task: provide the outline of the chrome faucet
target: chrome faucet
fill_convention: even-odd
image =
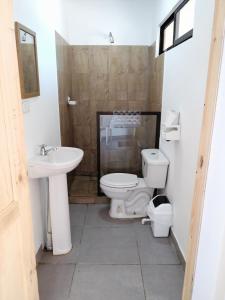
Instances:
[[[47,154],[51,151],[56,151],[57,149],[57,147],[50,147],[45,144],[41,144],[43,145],[40,145],[40,155],[43,156],[47,156]],[[49,147],[49,149],[45,149],[48,147]]]

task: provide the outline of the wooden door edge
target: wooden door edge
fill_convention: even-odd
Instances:
[[[190,225],[188,249],[186,268],[184,282],[182,300],[191,300],[192,298],[193,287],[195,272],[200,233],[204,203],[205,189],[207,177],[210,154],[211,148],[213,128],[216,108],[218,95],[219,81],[222,58],[224,41],[225,10],[225,0],[215,0],[215,7],[213,27],[209,63],[207,84],[203,118],[199,149],[198,159],[193,200],[192,205],[192,212]]]

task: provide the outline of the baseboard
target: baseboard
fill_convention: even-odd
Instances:
[[[36,254],[36,264],[38,267],[39,262],[40,263],[43,251],[42,246],[42,244]]]
[[[172,230],[170,232],[170,236],[171,240],[174,245],[178,256],[185,271],[186,263],[186,262],[182,252],[180,248],[176,238]]]

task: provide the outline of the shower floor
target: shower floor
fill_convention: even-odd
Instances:
[[[108,203],[109,199],[106,197],[102,196],[98,196],[98,186],[97,177],[91,176],[79,176],[75,175],[77,176],[71,176],[69,179],[69,197],[70,203],[81,203],[79,204],[86,203],[86,204],[93,203]]]

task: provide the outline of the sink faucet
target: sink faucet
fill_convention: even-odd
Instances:
[[[43,156],[47,156],[47,154],[51,151],[56,151],[57,149],[57,147],[51,147],[48,149],[45,148],[50,147],[45,144],[41,144],[43,145],[40,145],[40,155]]]

